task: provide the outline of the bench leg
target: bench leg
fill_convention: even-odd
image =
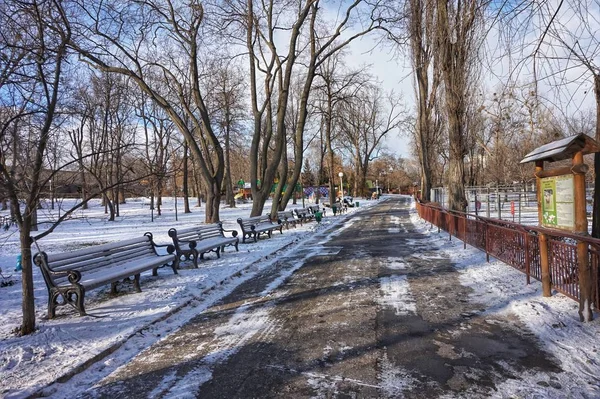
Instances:
[[[134,288],[138,293],[141,292],[140,283],[140,274],[136,274],[134,277]]]
[[[221,247],[218,247],[215,251],[217,255],[218,260],[220,257],[220,255]]]
[[[198,261],[199,255],[197,251],[196,250],[193,254],[192,258],[193,264],[195,268],[198,268]],[[200,258],[202,258],[202,255],[200,255]]]
[[[236,252],[239,252],[238,246],[239,244],[239,242],[235,242],[234,247],[235,245]]]
[[[48,319],[53,319],[55,316],[56,307],[58,306],[58,297],[61,295],[59,291],[54,291],[49,293],[48,304]]]
[[[76,306],[79,312],[80,316],[85,316],[86,314],[84,306],[85,288],[81,287],[82,288],[76,291],[79,291],[75,293],[76,297],[77,297],[76,302]]]
[[[178,257],[176,257],[174,261],[171,264],[172,269],[174,273],[174,274],[178,274],[179,264],[180,261]]]

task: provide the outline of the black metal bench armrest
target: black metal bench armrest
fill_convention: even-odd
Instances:
[[[228,230],[224,229],[222,230],[225,234],[225,232],[233,234],[232,235],[232,237],[237,237],[238,233],[239,234],[237,230]]]
[[[225,232],[233,234],[232,235],[232,237],[237,237],[238,233],[238,231],[236,230],[227,230],[223,228],[222,223],[223,222],[218,222],[219,226],[220,227],[222,232],[225,233]]]
[[[36,254],[34,259],[34,263],[39,267],[46,273],[54,277],[67,277],[68,281],[73,284],[78,283],[81,279],[81,273],[76,270],[71,270],[55,271],[50,268],[47,263],[47,255],[45,252],[41,252]]]
[[[167,249],[167,253],[171,254],[175,253],[175,249],[174,245],[170,244],[156,244],[153,239],[153,235],[151,232],[147,232],[143,235],[150,237],[150,240],[156,252],[156,248],[161,248],[165,247]]]

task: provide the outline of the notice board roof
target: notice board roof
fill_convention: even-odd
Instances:
[[[539,147],[528,154],[525,157],[520,163],[526,163],[536,161],[548,161],[553,162],[571,158],[576,153],[582,151],[584,155],[586,154],[600,152],[600,144],[590,137],[584,134],[576,135],[552,142]]]

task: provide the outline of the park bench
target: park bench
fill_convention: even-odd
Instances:
[[[173,244],[178,260],[192,260],[195,267],[198,268],[198,258],[203,259],[204,254],[211,252],[215,252],[218,258],[220,258],[220,253],[224,251],[225,247],[233,245],[238,252],[239,237],[237,237],[238,233],[236,230],[224,230],[221,222],[210,224],[202,225],[178,230],[172,227],[167,234],[172,238]],[[225,232],[231,233],[231,237],[226,237]]]
[[[277,216],[278,214],[278,219],[282,225],[284,225],[288,230],[290,225],[291,225],[295,228],[298,222],[299,223],[301,224],[301,220],[297,218],[292,210],[287,210],[289,211],[278,211]]]
[[[246,218],[238,218],[237,221],[241,227],[242,231],[242,241],[245,243],[246,238],[253,238],[255,243],[261,234],[267,234],[271,238],[273,230],[279,230],[281,234],[283,227],[281,223],[273,223],[269,215],[265,215],[263,216],[258,216]]]
[[[301,223],[308,222],[314,219],[314,214],[307,208],[296,208],[294,210],[298,218],[301,222]]]
[[[321,212],[323,216],[324,215],[325,209],[324,207],[322,210],[318,204],[316,204],[307,207],[314,216],[316,213],[317,212]]]
[[[339,214],[341,214],[347,212],[347,205],[338,201],[338,202],[333,203],[332,208],[334,215]]]
[[[111,283],[111,294],[116,294],[117,282],[134,276],[134,288],[137,292],[141,292],[139,281],[141,273],[152,269],[153,275],[157,275],[157,269],[168,264],[177,275],[178,259],[173,255],[174,249],[172,245],[155,245],[151,233],[145,233],[144,236],[119,242],[94,246],[75,251],[50,254],[39,252],[34,257],[34,261],[40,268],[48,290],[48,319],[54,318],[56,308],[67,304],[76,308],[82,316],[86,314],[84,306],[85,293],[92,289]],[[168,254],[160,255],[155,250],[159,247],[166,247]]]

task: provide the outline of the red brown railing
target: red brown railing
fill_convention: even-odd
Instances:
[[[420,217],[464,242],[485,252],[487,256],[491,256],[525,273],[528,285],[531,277],[541,282],[542,277],[539,238],[540,232],[548,236],[548,249],[549,265],[552,288],[579,302],[579,281],[577,257],[577,241],[587,243],[589,261],[592,275],[592,296],[596,310],[600,310],[600,275],[599,270],[600,248],[600,240],[589,237],[533,226],[529,226],[458,212],[451,212],[436,205],[417,202],[417,210]]]

